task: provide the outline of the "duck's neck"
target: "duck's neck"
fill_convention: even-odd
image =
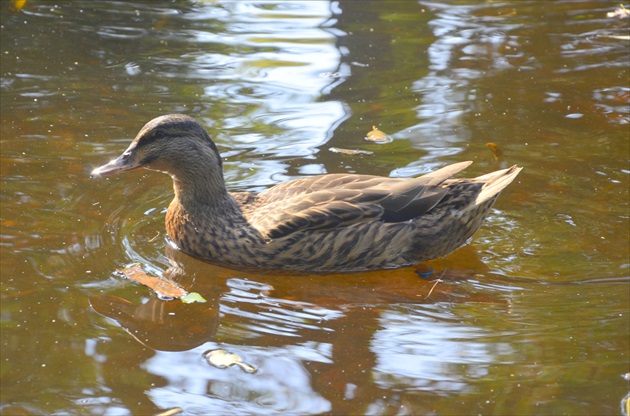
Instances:
[[[175,196],[179,203],[189,211],[193,211],[199,209],[206,211],[215,209],[220,210],[227,215],[240,211],[237,204],[227,191],[225,185],[221,172],[209,172],[205,169],[198,173],[192,166],[191,169],[184,169],[175,174],[171,174],[173,180],[173,184]]]

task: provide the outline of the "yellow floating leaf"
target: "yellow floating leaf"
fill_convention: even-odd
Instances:
[[[495,159],[495,160],[499,160],[499,159],[502,155],[502,151],[498,145],[492,142],[489,142],[484,145],[487,147],[491,150]]]
[[[222,349],[206,351],[203,355],[210,365],[219,368],[227,368],[233,365],[237,365],[247,373],[255,373],[256,369],[252,366],[246,363],[242,362],[240,357],[233,353],[228,352]]]
[[[380,130],[375,126],[373,126],[373,129],[369,132],[367,134],[365,138],[367,140],[372,141],[378,143],[388,143],[392,141],[392,138],[382,131]]]

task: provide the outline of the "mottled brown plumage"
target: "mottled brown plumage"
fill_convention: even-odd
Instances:
[[[226,190],[220,156],[216,146],[204,129],[193,118],[183,115],[164,115],[147,123],[122,155],[92,172],[95,177],[137,169],[142,167],[167,173],[173,178],[175,196],[166,214],[166,228],[169,239],[183,251],[197,258],[229,265],[312,272],[353,271],[404,266],[446,255],[460,246],[478,229],[500,192],[517,176],[521,169],[515,166],[472,179],[450,179],[473,162],[456,163],[417,178],[395,178],[350,174],[332,174],[308,177],[279,184],[258,194],[243,192],[230,193]]]

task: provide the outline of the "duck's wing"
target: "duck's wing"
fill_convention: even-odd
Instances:
[[[461,162],[417,178],[407,179],[360,175],[331,174],[300,179],[281,184],[259,194],[258,199],[259,206],[248,215],[249,223],[269,238],[281,238],[302,230],[327,230],[366,221],[380,220],[386,222],[401,222],[410,220],[424,214],[436,205],[448,193],[448,188],[440,186],[448,178],[467,167],[473,162]]]

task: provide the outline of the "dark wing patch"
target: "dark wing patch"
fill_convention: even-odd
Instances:
[[[385,199],[381,202],[381,206],[385,209],[381,219],[386,222],[400,222],[407,221],[420,216],[426,213],[438,204],[448,192],[448,188],[422,186],[413,188],[404,193],[395,195]]]

